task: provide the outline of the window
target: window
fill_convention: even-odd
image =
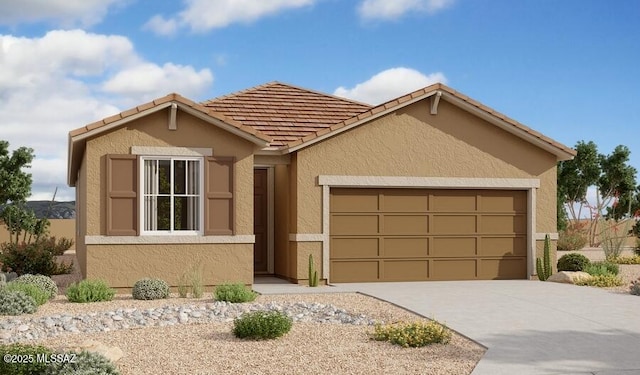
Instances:
[[[142,210],[141,221],[143,233],[147,232],[162,233],[197,234],[201,233],[203,217],[202,212],[203,201],[202,197],[203,165],[201,158],[176,157],[142,157],[142,172],[141,181],[143,194],[142,201]]]

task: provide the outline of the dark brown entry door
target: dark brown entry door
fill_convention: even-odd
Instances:
[[[254,253],[254,273],[265,273],[268,271],[267,242],[268,224],[267,208],[268,204],[267,193],[267,169],[254,169],[254,232],[255,236]]]

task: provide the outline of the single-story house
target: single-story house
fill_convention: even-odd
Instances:
[[[309,255],[313,255],[320,278],[325,282],[349,282],[429,280],[526,279],[535,275],[535,258],[541,254],[546,233],[556,240],[556,163],[575,157],[575,151],[444,85],[437,83],[377,106],[373,106],[278,82],[272,82],[201,103],[171,94],[69,132],[68,184],[76,188],[77,220],[77,257],[84,278],[103,278],[114,288],[129,288],[141,277],[161,277],[175,287],[181,275],[193,265],[201,268],[206,286],[235,281],[252,285],[255,275],[272,275],[297,283],[307,282]]]

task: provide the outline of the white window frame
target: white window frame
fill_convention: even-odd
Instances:
[[[202,236],[204,233],[204,202],[205,198],[204,185],[205,176],[204,175],[204,167],[205,161],[203,157],[168,155],[141,155],[139,159],[139,183],[138,190],[140,195],[139,204],[139,221],[140,235],[153,236]],[[197,161],[199,165],[198,169],[199,177],[199,201],[198,230],[157,230],[153,231],[145,230],[145,170],[144,166],[145,162],[150,160],[167,160],[171,161],[171,171],[173,171],[175,161]],[[171,210],[171,227],[173,227],[174,194],[172,189],[170,194]],[[173,179],[173,172],[170,177]]]

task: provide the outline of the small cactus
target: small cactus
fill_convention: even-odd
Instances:
[[[548,234],[545,237],[543,259],[536,258],[536,269],[539,280],[546,281],[551,275],[553,271],[551,266],[550,253],[550,238]]]
[[[310,253],[309,257],[308,282],[310,287],[317,287],[318,285],[318,274],[315,268],[313,257]]]

